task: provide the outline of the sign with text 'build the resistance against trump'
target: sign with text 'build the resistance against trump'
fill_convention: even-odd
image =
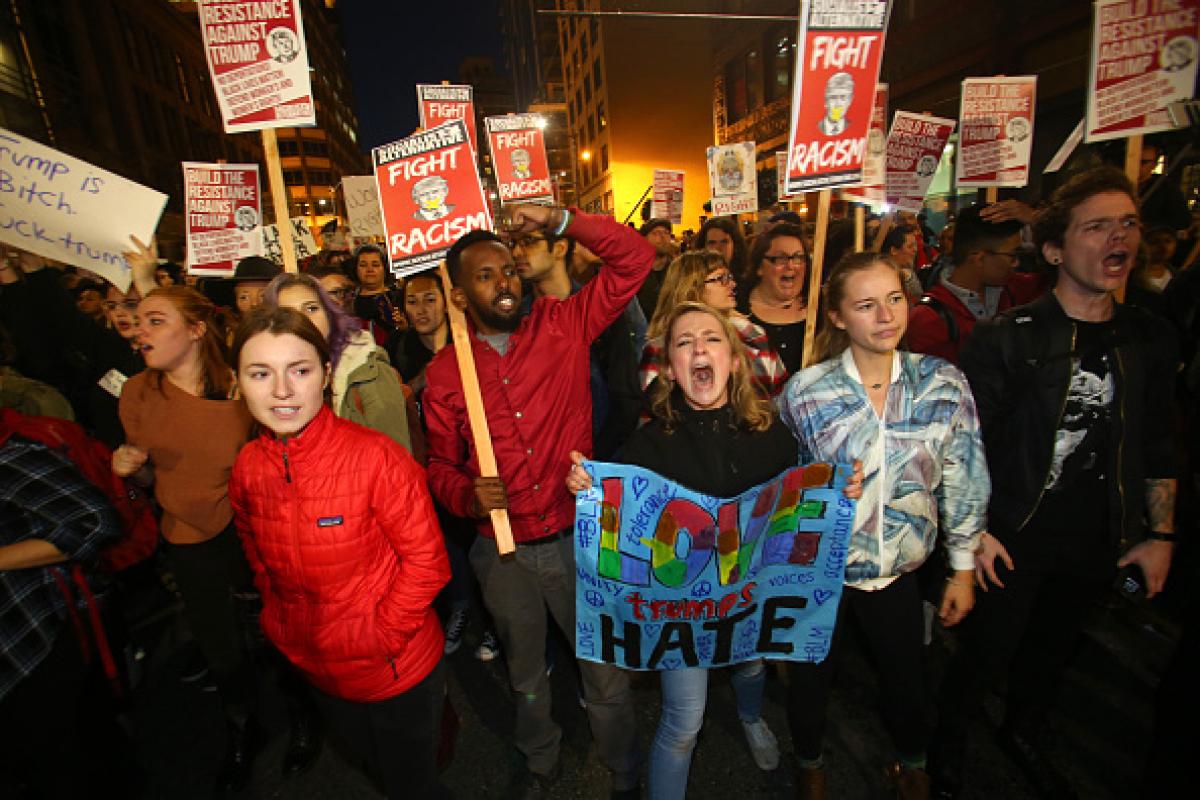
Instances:
[[[851,467],[821,463],[794,468],[730,500],[696,493],[650,471],[625,465],[586,461],[594,486],[576,497],[575,547],[577,599],[576,656],[638,670],[716,667],[762,658],[820,663],[828,654],[837,613],[856,504],[842,494]]]

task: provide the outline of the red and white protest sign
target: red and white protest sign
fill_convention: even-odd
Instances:
[[[685,171],[655,169],[653,175],[651,217],[658,219],[666,219],[674,225],[682,225],[684,183]]]
[[[478,143],[473,102],[473,89],[470,85],[417,84],[417,91],[419,116],[422,129],[430,129],[452,120],[463,120],[467,126],[472,152],[478,152]]]
[[[1090,142],[1150,133],[1173,128],[1165,108],[1172,102],[1191,99],[1197,73],[1200,0],[1097,0],[1095,8],[1087,110],[1086,140]]]
[[[261,206],[258,166],[251,164],[220,164],[183,162],[188,273],[196,275],[230,277],[241,258],[262,253]]]
[[[310,126],[316,124],[315,107],[309,76],[309,67],[299,0],[198,0],[198,11],[202,37],[210,72],[226,132],[233,133],[280,127]]]
[[[888,84],[876,84],[875,94],[866,142],[861,185],[844,189],[842,194],[845,199],[866,203],[875,206],[882,206],[885,201],[887,119]]]
[[[788,194],[786,185],[787,159],[788,155],[787,151],[776,151],[776,155],[777,197],[778,202],[788,202],[794,200],[799,199],[800,193]]]
[[[499,198],[502,205],[515,202],[553,202],[554,195],[545,147],[544,119],[534,113],[485,118],[485,122]]]
[[[752,213],[758,211],[756,154],[755,142],[741,142],[708,147],[707,154],[713,216],[732,216],[743,213]]]
[[[919,212],[950,136],[957,123],[953,120],[897,110],[886,144],[886,201],[904,211]]]
[[[399,276],[421,271],[435,265],[458,238],[472,230],[492,228],[491,216],[479,178],[465,123],[457,120],[374,149],[372,155],[392,272]]]
[[[963,81],[959,122],[960,126],[956,181],[959,188],[988,187],[1024,187],[1028,184],[1030,157],[1033,138],[1036,89],[1036,76],[971,78]]]
[[[865,146],[890,9],[889,0],[803,0],[801,5],[788,152],[787,191],[792,193],[861,183]]]

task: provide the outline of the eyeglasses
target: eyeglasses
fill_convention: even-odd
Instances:
[[[546,241],[546,237],[539,235],[527,235],[510,241],[510,249],[515,249],[519,247],[523,249],[528,249],[537,243]]]
[[[122,302],[112,301],[108,301],[104,302],[103,306],[108,312],[116,311],[119,307],[131,312],[135,312],[140,301],[133,300],[120,301]]]
[[[728,272],[724,272],[716,276],[706,278],[704,282],[706,284],[719,284],[723,286],[727,286],[735,281],[732,274]]]
[[[769,262],[777,267],[790,263],[798,266],[807,264],[807,256],[802,252],[790,254],[767,255],[763,256],[764,260]]]

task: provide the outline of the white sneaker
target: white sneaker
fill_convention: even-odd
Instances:
[[[457,651],[462,643],[462,638],[468,621],[466,609],[456,609],[451,614],[445,626],[444,633],[445,640],[444,649],[444,655],[450,655]]]
[[[488,662],[498,657],[501,652],[501,646],[496,636],[491,630],[487,630],[483,635],[481,642],[475,653],[475,658],[483,662]]]
[[[777,739],[762,718],[750,723],[742,721],[748,744],[754,760],[758,767],[764,771],[771,771],[776,769],[781,761]]]

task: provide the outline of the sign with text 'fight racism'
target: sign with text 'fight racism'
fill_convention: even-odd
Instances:
[[[802,0],[794,78],[786,188],[791,193],[856,184],[861,181],[865,147],[890,10],[888,0]]]
[[[462,120],[467,126],[472,153],[478,153],[478,143],[473,98],[473,89],[470,85],[418,84],[416,88],[417,93],[419,118],[422,129],[430,129],[451,121]]]
[[[491,216],[479,178],[465,122],[456,120],[372,150],[372,157],[386,235],[387,250],[393,273],[401,276],[421,271],[437,264],[455,241],[471,230],[492,228]]]
[[[960,126],[956,181],[959,188],[998,187],[1023,187],[1027,185],[1034,130],[1034,116],[1036,92],[1036,76],[971,78],[963,81],[959,121]]]
[[[140,185],[13,132],[0,128],[0,242],[97,273],[124,292],[131,283],[130,269],[122,254],[133,249],[130,234],[149,243],[168,199],[165,194]]]
[[[651,218],[668,220],[673,225],[682,225],[685,171],[655,169],[653,174]]]
[[[516,114],[485,118],[485,122],[499,199],[502,205],[517,202],[551,203],[554,198],[545,146],[544,121],[537,114]]]
[[[844,577],[845,564],[855,513],[855,502],[845,498],[842,491],[852,468],[821,463],[791,469],[733,499],[720,499],[693,492],[650,471],[624,465],[586,461],[594,488],[577,494],[575,532],[577,605],[576,654],[581,658],[640,670],[715,667],[761,658],[821,662],[828,654]]]
[[[309,66],[299,0],[199,0],[197,8],[206,57],[226,133],[233,133],[284,127],[311,126],[316,125],[315,106],[310,80]]]
[[[228,164],[184,162],[185,218],[187,249],[187,269],[190,274],[204,276],[231,277],[238,261],[246,257],[261,254],[263,249],[261,202],[258,166],[253,164]]]
[[[888,86],[885,82],[876,85],[875,96],[866,141],[861,184],[843,190],[842,194],[845,199],[866,203],[879,209],[885,202],[886,157]]]
[[[941,159],[943,152],[956,124],[954,120],[897,110],[886,142],[886,188],[887,202],[903,211],[919,212],[923,206],[924,199]]]
[[[1193,98],[1199,56],[1198,27],[1200,23],[1200,0],[1099,0],[1095,4],[1086,123],[1086,140],[1091,142],[1151,133],[1173,128],[1166,108],[1170,103]]]

